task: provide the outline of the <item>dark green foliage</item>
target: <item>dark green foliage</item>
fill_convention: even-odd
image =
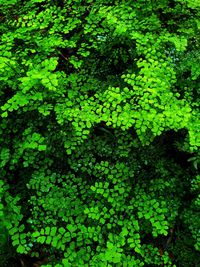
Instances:
[[[64,267],[71,266],[118,267],[161,266],[200,267],[200,178],[198,170],[199,166],[200,126],[199,104],[200,52],[200,0],[140,0],[136,1],[78,0],[54,1],[34,0],[20,1],[16,0],[0,1],[0,194],[0,209],[1,265],[6,266],[7,258],[1,256],[5,251],[35,259],[47,258],[49,262],[46,266]],[[8,238],[12,244],[11,248],[8,244]]]

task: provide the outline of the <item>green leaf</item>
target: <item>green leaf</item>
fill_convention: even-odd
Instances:
[[[21,254],[25,253],[26,249],[25,250],[24,246],[20,245],[17,247],[17,252]]]
[[[52,241],[52,245],[55,247],[57,247],[57,244],[59,240],[57,236],[55,237],[54,237]]]
[[[70,232],[73,232],[77,230],[75,229],[77,229],[75,225],[69,224],[68,223],[67,228]]]
[[[41,236],[37,238],[37,242],[41,243],[42,244],[45,242],[46,238],[46,236]]]
[[[50,227],[46,227],[45,230],[45,235],[49,235],[50,233],[50,229],[51,231]]]
[[[62,234],[62,235],[67,231],[62,227],[58,229],[58,232]]]
[[[52,240],[52,237],[50,236],[48,236],[46,240],[46,244],[50,244]]]
[[[1,117],[4,118],[8,117],[8,112],[7,111],[3,113],[2,113]]]
[[[113,243],[109,242],[107,242],[107,245],[108,249],[113,249],[114,246]]]
[[[39,145],[38,148],[39,151],[45,151],[47,146],[45,145]]]
[[[37,231],[33,233],[32,236],[32,237],[36,237],[40,236],[40,232]]]
[[[56,232],[57,232],[57,228],[56,227],[52,227],[51,229],[50,236],[53,236],[51,237],[55,236]]]
[[[64,266],[65,267],[70,267],[71,265],[67,259],[63,259],[62,262],[62,263]]]

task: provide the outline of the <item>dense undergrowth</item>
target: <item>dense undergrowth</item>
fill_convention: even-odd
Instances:
[[[140,0],[136,1],[80,0],[53,1],[36,0],[22,1],[14,0],[0,1],[0,195],[0,266],[41,266],[71,267],[159,266],[200,267],[200,177],[199,173],[200,119],[199,111],[200,63],[200,2],[196,0]]]

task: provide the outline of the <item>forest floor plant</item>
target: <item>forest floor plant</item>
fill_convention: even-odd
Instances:
[[[200,97],[200,0],[25,0],[0,0],[0,239],[0,267],[30,266],[63,267],[152,267],[157,266],[200,267],[200,175],[199,171],[200,153]]]

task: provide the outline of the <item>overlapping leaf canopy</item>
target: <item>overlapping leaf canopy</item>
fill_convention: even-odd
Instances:
[[[48,254],[52,266],[146,266],[150,264],[170,266],[178,262],[184,266],[199,263],[197,252],[190,252],[193,259],[190,263],[187,244],[176,242],[172,245],[173,255],[166,248],[170,233],[176,228],[177,232],[185,236],[192,234],[188,241],[199,252],[199,199],[198,174],[200,135],[199,94],[200,60],[200,5],[198,0],[152,0],[124,1],[82,0],[51,1],[35,0],[25,1],[0,1],[0,159],[0,176],[2,184],[0,194],[2,201],[1,210],[2,221],[9,232],[14,246],[18,253],[34,256],[42,256]],[[168,143],[179,156],[181,151],[190,155],[193,165],[181,166],[169,157]],[[185,225],[182,230],[179,224],[180,220]]]

